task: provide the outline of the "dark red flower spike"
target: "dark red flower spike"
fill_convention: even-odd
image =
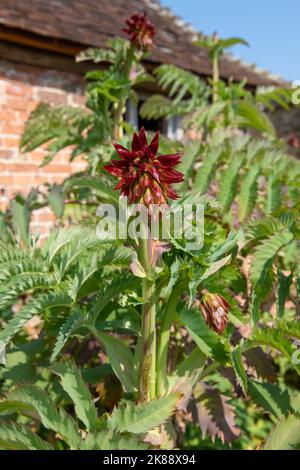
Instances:
[[[122,30],[129,36],[130,41],[134,44],[136,48],[144,52],[148,51],[152,48],[154,44],[153,39],[155,35],[155,30],[154,26],[151,21],[148,20],[146,13],[139,14],[135,13],[128,19],[126,21],[127,28]]]
[[[148,207],[152,204],[162,205],[167,203],[169,199],[178,199],[178,195],[171,185],[183,181],[183,175],[174,169],[180,162],[181,154],[175,154],[157,156],[159,144],[159,133],[156,134],[149,145],[144,128],[142,128],[138,134],[134,133],[131,149],[131,151],[118,144],[114,144],[116,150],[121,160],[112,160],[111,164],[104,166],[105,170],[120,179],[115,189],[120,190],[122,195],[128,197],[130,203],[143,203]]]

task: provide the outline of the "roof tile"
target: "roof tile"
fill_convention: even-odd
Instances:
[[[89,46],[105,46],[105,40],[116,35],[123,35],[124,20],[136,11],[147,11],[157,30],[156,43],[157,47],[151,54],[149,61],[156,63],[172,63],[201,75],[211,75],[211,66],[206,51],[192,45],[192,41],[195,37],[195,32],[192,27],[176,16],[168,8],[162,8],[157,0],[27,0],[23,2],[19,0],[0,1],[2,3],[0,13],[0,24],[30,32],[46,37],[70,41],[80,44],[83,48]],[[221,60],[220,66],[222,78],[246,79],[249,85],[280,85],[280,80],[273,78],[265,72],[257,72],[252,67],[224,56]]]

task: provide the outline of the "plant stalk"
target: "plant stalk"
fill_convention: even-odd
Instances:
[[[154,398],[155,398],[156,386],[156,302],[155,281],[147,277],[143,279],[142,290],[143,299],[146,301],[142,307],[142,342],[140,364],[139,396],[140,402],[148,402]],[[147,274],[150,272],[151,266],[148,243],[148,239],[141,240],[140,253],[140,259]]]
[[[122,99],[121,99],[117,107],[115,116],[114,135],[114,140],[117,142],[123,138],[123,129],[124,115],[124,111],[126,106],[126,102]]]
[[[218,54],[215,53],[213,56],[212,62],[213,70],[213,103],[216,103],[218,100],[218,92],[219,74],[219,59]]]
[[[126,111],[126,102],[128,97],[126,89],[120,98],[117,106],[115,111],[114,122],[113,136],[114,140],[118,142],[118,141],[122,139],[124,134],[123,128],[124,120],[124,115]],[[130,80],[130,75],[131,71],[135,58],[135,47],[131,44],[128,49],[127,53],[123,67],[124,79]]]
[[[158,343],[157,354],[157,387],[156,391],[157,395],[162,395],[166,390],[167,365],[168,355],[168,349],[170,337],[171,328],[174,318],[176,311],[176,306],[180,295],[182,291],[182,283],[176,286],[171,293],[168,300],[162,321]]]

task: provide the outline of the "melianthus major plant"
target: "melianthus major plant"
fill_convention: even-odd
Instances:
[[[150,79],[140,62],[154,41],[154,29],[145,16],[135,15],[127,22],[126,33],[131,41],[113,40],[107,50],[92,49],[80,55],[80,60],[92,59],[111,63],[108,69],[88,73],[87,106],[88,110],[41,105],[32,115],[22,140],[22,148],[28,151],[48,142],[49,160],[61,149],[73,144],[72,158],[84,154],[88,165],[85,174],[74,175],[44,195],[32,192],[26,200],[18,195],[6,220],[19,232],[15,239],[8,228],[0,246],[0,305],[3,326],[0,339],[8,347],[7,366],[1,373],[3,399],[0,404],[2,448],[52,448],[119,449],[131,447],[194,447],[221,447],[283,449],[299,446],[299,367],[294,340],[299,338],[299,162],[287,155],[284,143],[277,139],[269,119],[257,105],[287,104],[288,92],[283,90],[253,97],[244,84],[224,83],[218,80],[218,59],[229,43],[216,38],[206,44],[211,50],[215,73],[211,88],[194,75],[173,66],[161,66],[153,73],[169,96],[155,96],[143,105],[141,112],[150,117],[183,115],[183,124],[194,139],[184,144],[146,135],[144,129],[135,134],[125,119],[125,104],[137,84]],[[131,202],[146,206],[146,223],[153,214],[152,205],[175,212],[187,204],[202,204],[204,212],[204,230],[202,244],[191,250],[184,237],[150,237],[147,224],[140,229],[145,237],[99,238],[95,228],[95,208],[103,202],[119,208],[119,192]],[[80,225],[55,229],[42,247],[31,238],[29,230],[30,211],[49,203],[59,217],[75,218],[74,204],[79,207]],[[85,387],[70,357],[79,365],[90,392]],[[50,369],[61,378],[58,384],[50,373]],[[255,138],[247,132],[248,128],[257,132]],[[51,395],[47,402],[42,389]],[[35,387],[23,387],[29,380]],[[208,433],[214,444],[204,438]],[[33,425],[39,434],[30,432]]]

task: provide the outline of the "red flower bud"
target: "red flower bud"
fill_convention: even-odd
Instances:
[[[217,294],[209,294],[204,295],[200,304],[200,308],[207,324],[215,331],[219,334],[222,334],[226,327],[228,323],[228,313],[230,309],[230,305],[228,303],[221,295]]]
[[[300,141],[298,136],[294,133],[293,133],[288,137],[287,142],[290,146],[296,149],[299,149],[300,145]]]

